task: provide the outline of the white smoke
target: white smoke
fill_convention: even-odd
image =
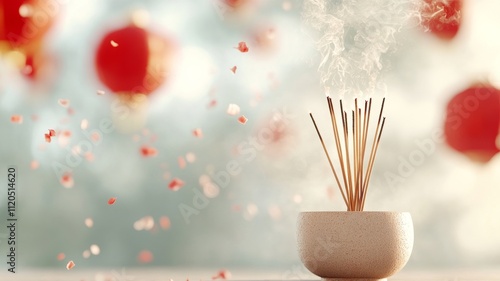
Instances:
[[[304,4],[303,15],[304,22],[319,33],[319,37],[316,41],[316,45],[321,57],[319,68],[322,85],[327,93],[334,93],[342,96],[346,95],[359,96],[373,94],[378,88],[380,73],[383,67],[383,55],[396,47],[395,35],[405,26],[409,25],[412,20],[419,22],[419,1],[413,0],[306,0]]]

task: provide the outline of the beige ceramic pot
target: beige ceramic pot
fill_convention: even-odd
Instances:
[[[385,280],[403,268],[407,262],[412,252],[414,236],[412,219],[410,213],[386,212],[301,212],[298,217],[298,248],[300,257],[305,267],[315,274],[329,281],[366,280]]]

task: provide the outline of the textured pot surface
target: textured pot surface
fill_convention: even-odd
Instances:
[[[323,278],[333,280],[355,279],[362,280],[374,280],[386,278],[394,274],[404,267],[412,252],[414,236],[412,219],[410,213],[386,212],[364,212],[303,212],[299,214],[297,235],[299,255],[305,266],[313,273]]]

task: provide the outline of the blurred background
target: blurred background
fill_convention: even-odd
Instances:
[[[72,259],[80,268],[135,266],[244,267],[282,268],[285,275],[300,266],[295,243],[296,218],[299,211],[346,210],[308,114],[313,111],[327,142],[333,144],[325,95],[347,101],[372,97],[377,106],[385,96],[387,121],[375,163],[365,211],[410,211],[414,219],[416,240],[408,268],[494,267],[500,263],[500,156],[496,155],[500,147],[500,73],[498,0],[355,0],[203,0],[172,1],[96,0],[4,0],[0,2],[0,159],[4,184],[0,204],[0,221],[7,219],[7,167],[14,165],[18,170],[17,202],[19,264],[24,267],[63,267]],[[7,243],[0,243],[0,252],[6,253]]]

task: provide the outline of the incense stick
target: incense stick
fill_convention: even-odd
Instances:
[[[336,171],[328,150],[312,114],[310,116],[323,148],[331,169],[348,211],[363,211],[365,203],[370,179],[386,118],[382,116],[385,102],[385,97],[382,101],[378,120],[371,145],[368,161],[364,161],[366,156],[372,104],[372,99],[365,100],[363,108],[359,106],[357,97],[354,101],[354,108],[352,111],[350,125],[342,100],[339,101],[340,107],[340,113],[342,124],[342,130],[340,130],[337,121],[337,115],[331,97],[327,97],[327,101],[338,158],[338,163],[341,169],[342,175],[342,182]],[[343,141],[340,136],[343,132]]]

